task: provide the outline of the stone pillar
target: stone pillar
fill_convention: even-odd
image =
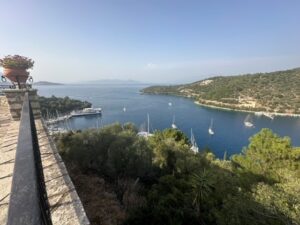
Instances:
[[[34,116],[35,119],[40,118],[41,114],[40,107],[38,99],[37,90],[35,89],[27,89],[29,90],[23,89],[6,89],[2,91],[5,93],[10,110],[11,116],[14,120],[20,120],[23,103],[25,92],[29,92],[29,98]]]

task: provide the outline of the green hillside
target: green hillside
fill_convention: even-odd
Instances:
[[[172,86],[152,86],[141,90],[145,93],[154,94],[165,94],[178,95],[192,98],[201,103],[211,105],[235,109],[239,109],[255,111],[265,111],[281,113],[300,113],[300,68],[295,69],[266,73],[261,73],[222,77],[222,76],[206,79],[189,84]]]

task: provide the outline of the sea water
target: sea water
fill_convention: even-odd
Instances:
[[[225,151],[227,152],[227,156],[240,152],[249,142],[249,138],[263,128],[269,128],[281,136],[290,136],[293,146],[300,146],[300,118],[284,117],[277,117],[273,120],[263,116],[258,117],[252,114],[251,118],[254,125],[253,129],[244,127],[244,120],[249,113],[222,110],[205,107],[197,105],[191,100],[186,98],[164,95],[155,95],[141,94],[140,90],[150,85],[142,84],[83,84],[79,85],[36,86],[39,95],[44,96],[49,96],[54,95],[58,97],[63,97],[68,96],[72,98],[89,101],[93,104],[93,107],[101,107],[103,111],[101,118],[94,116],[71,118],[68,124],[73,129],[82,129],[93,128],[117,122],[121,123],[132,122],[140,129],[145,129],[147,125],[147,113],[150,117],[150,131],[159,130],[170,128],[173,121],[173,116],[175,116],[175,123],[180,130],[190,137],[191,127],[197,143],[200,149],[209,148],[216,154],[216,156],[222,158]],[[215,135],[209,135],[208,130],[212,119]]]

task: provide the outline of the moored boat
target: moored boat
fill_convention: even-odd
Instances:
[[[175,116],[173,116],[173,120],[171,126],[173,129],[177,129],[177,125],[175,123]]]
[[[251,121],[250,115],[249,115],[245,118],[244,123],[245,127],[251,128],[255,126],[254,125]]]
[[[208,132],[210,135],[214,135],[214,132],[212,128],[213,128],[213,119],[211,119],[211,123],[209,129],[208,128]]]
[[[259,112],[255,112],[253,113],[257,116],[262,116],[264,113],[260,111]]]
[[[101,115],[102,113],[102,109],[100,108],[83,108],[85,109],[71,112],[70,117],[88,116],[91,115]]]
[[[190,149],[195,153],[198,153],[199,151],[199,149],[194,136],[192,129],[191,130],[191,139],[190,139],[192,147],[191,145]]]
[[[151,133],[150,132],[150,118],[148,113],[147,115],[147,131],[141,131],[137,133],[137,135],[143,137],[147,138],[154,135]]]
[[[274,115],[268,112],[266,112],[262,114],[264,115],[264,116],[273,120],[274,119]]]
[[[247,121],[245,121],[244,124],[246,127],[253,127],[254,126],[251,122]]]

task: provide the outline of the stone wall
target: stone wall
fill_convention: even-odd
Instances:
[[[35,89],[28,89],[30,90],[22,89],[6,89],[2,91],[5,93],[9,107],[12,119],[15,120],[20,120],[23,103],[25,92],[29,92],[29,98],[33,112],[34,116],[36,119],[41,117],[40,106],[38,100],[37,90]]]
[[[90,225],[89,219],[87,217],[79,197],[62,159],[61,158],[51,137],[48,132],[47,128],[41,119],[36,119],[35,122],[44,176],[48,200],[50,208],[51,217],[53,225]],[[18,143],[20,123],[17,119],[12,120],[10,113],[21,109],[25,91],[23,90],[6,90],[6,96],[0,96],[0,225],[6,224],[7,220],[12,183],[15,161],[17,145],[23,143]],[[38,101],[36,90],[29,90],[30,98],[33,102],[32,106],[36,112],[39,108],[33,103]],[[9,110],[9,106],[12,108]]]
[[[8,106],[7,98],[4,96],[0,96],[0,107],[7,108],[5,107],[9,107]]]
[[[91,225],[87,217],[84,209],[72,181],[70,177],[63,161],[58,152],[55,145],[47,131],[46,127],[43,123],[41,119],[35,120],[38,137],[39,146],[41,154],[42,164],[48,199],[50,207],[51,217],[53,225]]]

